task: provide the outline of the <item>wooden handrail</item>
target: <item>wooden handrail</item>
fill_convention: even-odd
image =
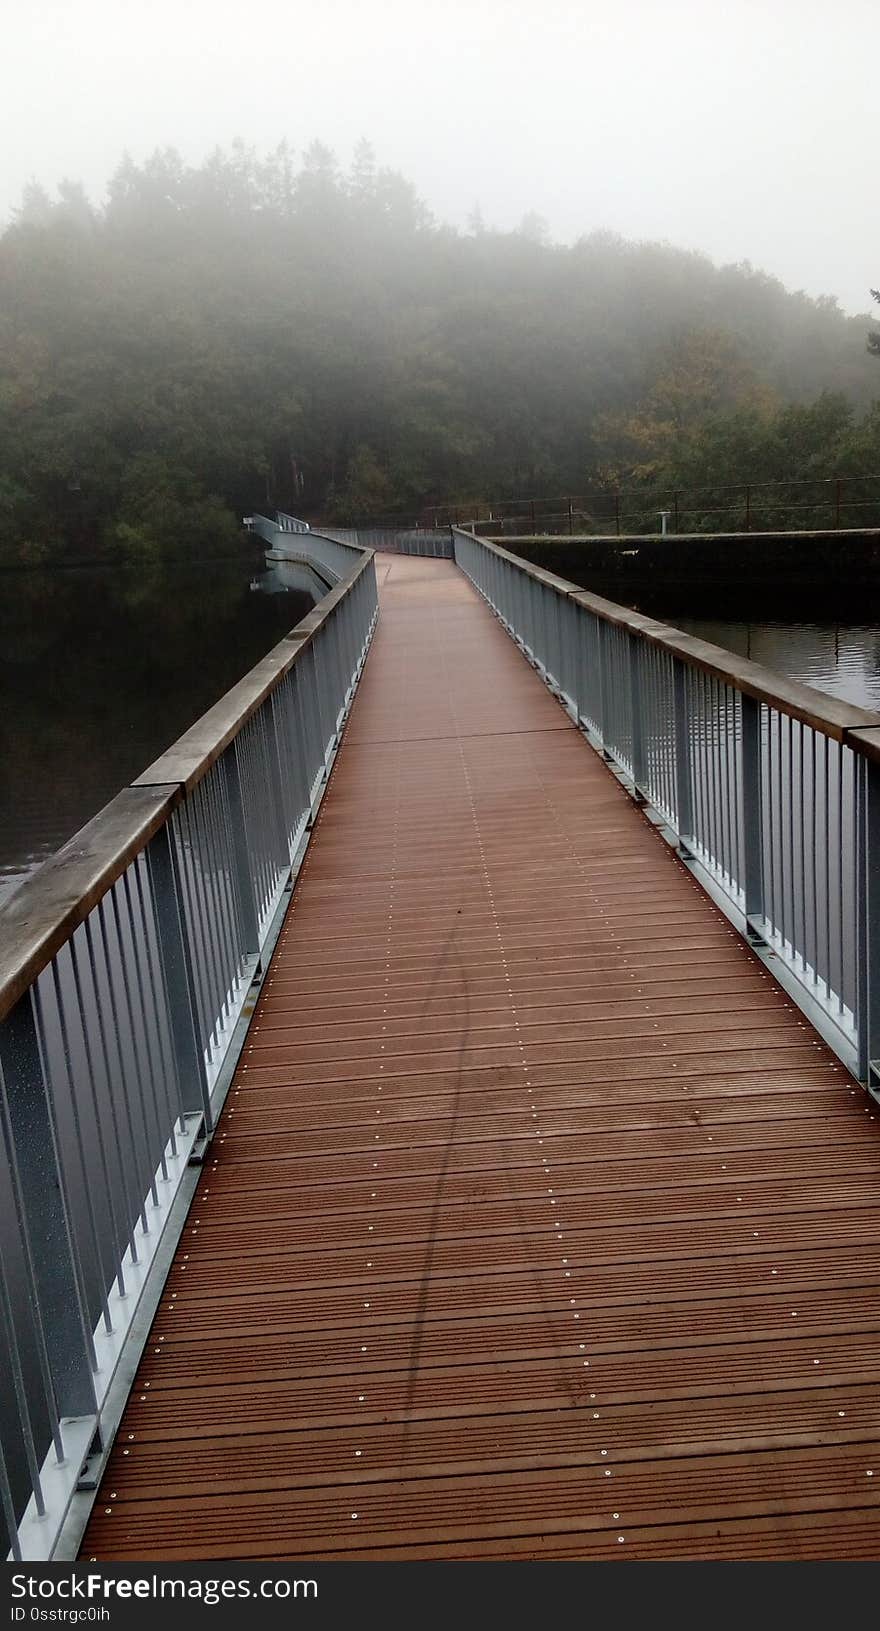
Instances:
[[[563,598],[572,601],[607,622],[629,630],[684,661],[778,711],[871,758],[880,755],[880,734],[875,741],[871,733],[880,731],[880,713],[847,702],[692,635],[588,591],[516,555],[491,541],[457,528],[455,533],[507,562]]]

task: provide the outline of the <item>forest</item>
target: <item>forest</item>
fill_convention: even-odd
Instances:
[[[62,181],[53,197],[32,183],[0,239],[0,562],[6,565],[119,557],[131,562],[233,550],[241,536],[242,514],[278,506],[315,521],[418,520],[436,506],[623,488],[707,490],[729,483],[880,475],[880,361],[867,318],[846,317],[833,298],[811,299],[747,264],[718,267],[698,253],[593,231],[569,246],[551,242],[541,216],[528,214],[515,232],[493,230],[475,209],[463,231],[434,220],[406,178],[381,166],[365,141],[345,168],[319,143],[297,156],[286,144],[264,156],[239,143],[192,168],[172,149],[120,164],[99,207],[76,182]]]

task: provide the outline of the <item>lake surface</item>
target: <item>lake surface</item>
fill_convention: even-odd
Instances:
[[[194,563],[142,567],[58,568],[0,573],[0,900],[146,767],[273,646],[314,605],[314,595],[291,586],[284,567],[267,567],[261,548],[248,542],[237,556]]]
[[[248,545],[236,558],[153,568],[52,569],[0,574],[0,900],[124,786],[133,779],[307,612],[315,597],[291,586],[287,568],[267,567],[261,549]],[[825,597],[761,592],[761,617],[748,618],[749,590],[670,587],[591,580],[583,585],[840,697],[880,710],[880,606],[837,594],[832,617]],[[713,615],[721,602],[729,616]]]
[[[581,586],[835,696],[869,708],[880,709],[880,594],[862,590],[854,593],[839,585],[829,585],[828,591],[761,587],[750,593],[748,585],[686,586],[676,582],[663,586],[633,578],[628,584],[585,574],[577,576]],[[756,603],[758,615],[749,615]]]

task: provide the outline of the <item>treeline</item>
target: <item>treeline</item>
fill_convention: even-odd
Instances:
[[[396,514],[412,520],[433,504],[662,480],[674,485],[880,469],[880,364],[868,353],[865,319],[848,319],[833,300],[794,294],[751,266],[717,268],[701,255],[595,232],[569,247],[552,244],[534,215],[513,232],[494,232],[476,216],[463,233],[433,220],[405,178],[378,165],[365,143],[345,170],[318,144],[297,161],[285,145],[263,158],[240,144],[193,169],[171,150],[119,166],[100,208],[75,183],[61,183],[54,198],[32,185],[0,240],[0,561],[123,554],[132,559],[235,547],[242,513],[263,505],[341,521]]]

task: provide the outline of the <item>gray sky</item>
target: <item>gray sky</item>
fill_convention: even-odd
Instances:
[[[298,151],[318,137],[347,161],[358,138],[368,137],[382,162],[405,171],[436,215],[461,225],[477,201],[488,224],[507,228],[533,208],[547,218],[553,236],[567,240],[598,227],[703,249],[719,261],[751,260],[795,288],[836,295],[848,311],[868,310],[870,285],[880,285],[880,213],[874,157],[880,27],[876,0],[466,0],[55,0],[4,0],[0,82],[0,213],[4,218],[32,176],[51,188],[64,174],[83,181],[96,198],[126,147],[138,161],[157,145],[175,145],[192,163],[237,136],[266,150],[285,136]]]

